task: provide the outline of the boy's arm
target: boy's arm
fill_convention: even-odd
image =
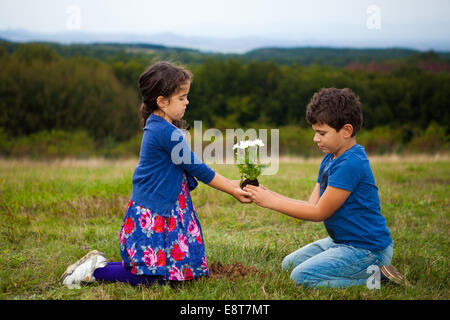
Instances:
[[[316,183],[315,187],[312,192],[308,201],[308,203],[315,204],[317,203],[320,197],[320,184],[318,183]],[[270,192],[280,198],[291,201],[295,202],[306,203],[306,201],[294,199],[287,197],[265,187],[261,185],[260,186],[261,188]]]
[[[319,202],[320,194],[320,184],[318,183],[316,183],[315,187],[310,197],[308,202],[312,204],[317,204],[318,200]]]
[[[270,192],[276,196],[280,198],[286,199],[286,200],[290,199],[288,200],[294,200],[294,199],[289,198],[285,196],[275,192],[274,191],[267,188],[261,185],[259,186],[264,190],[266,190]]]
[[[315,204],[310,202],[303,201],[292,199],[288,199],[277,197],[269,191],[253,186],[248,185],[243,189],[250,192],[252,201],[258,205],[266,208],[274,210],[299,219],[318,222],[326,219],[336,212],[343,204],[349,196],[351,192],[347,190],[328,186],[323,194]],[[317,197],[317,184],[310,198],[310,200],[315,200]]]

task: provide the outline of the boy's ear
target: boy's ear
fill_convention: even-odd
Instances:
[[[344,131],[343,132],[344,138],[350,138],[352,136],[353,132],[353,126],[350,124],[346,124],[340,129]]]

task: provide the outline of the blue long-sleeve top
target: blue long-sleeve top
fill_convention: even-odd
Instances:
[[[151,114],[147,119],[141,144],[140,157],[138,165],[134,172],[132,180],[132,190],[131,199],[138,204],[155,212],[162,216],[169,216],[172,208],[175,203],[180,192],[183,172],[185,172],[187,177],[190,191],[195,189],[198,184],[197,179],[206,184],[210,183],[216,174],[210,167],[205,164],[192,152],[181,131],[176,127],[161,117]]]

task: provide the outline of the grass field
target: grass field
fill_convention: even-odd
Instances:
[[[392,263],[406,276],[413,286],[407,288],[389,284],[384,285],[378,290],[370,290],[364,286],[341,289],[304,289],[291,282],[288,273],[281,271],[281,260],[289,253],[306,244],[327,236],[323,223],[304,222],[252,205],[242,205],[229,196],[202,184],[192,193],[193,201],[201,220],[209,263],[219,262],[223,265],[238,263],[257,271],[241,277],[213,277],[185,283],[176,287],[165,286],[135,287],[120,283],[94,283],[77,290],[70,290],[59,285],[59,278],[67,266],[92,249],[102,250],[111,261],[120,261],[118,234],[131,190],[131,177],[138,160],[118,161],[95,160],[42,162],[20,161],[0,161],[0,299],[287,299],[449,299],[449,201],[450,159],[424,157],[403,158],[373,158],[372,165],[381,200],[382,210],[394,240],[394,255]],[[308,198],[316,179],[320,160],[284,159],[276,176],[263,176],[259,182],[280,193],[300,199]],[[238,179],[238,171],[232,166],[211,166],[227,178]]]

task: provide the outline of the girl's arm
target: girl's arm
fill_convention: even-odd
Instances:
[[[239,180],[230,180],[215,172],[215,175],[208,185],[218,190],[228,193],[234,197],[242,203],[248,203],[252,202],[250,198],[250,193],[241,189],[239,185]]]
[[[252,201],[262,207],[268,208],[299,219],[318,222],[326,219],[336,212],[343,204],[351,193],[350,191],[338,188],[328,186],[323,194],[316,203],[312,203],[317,199],[317,184],[310,198],[312,202],[308,202],[299,200],[282,198],[275,195],[269,191],[250,185],[248,185],[243,189],[250,192]]]

